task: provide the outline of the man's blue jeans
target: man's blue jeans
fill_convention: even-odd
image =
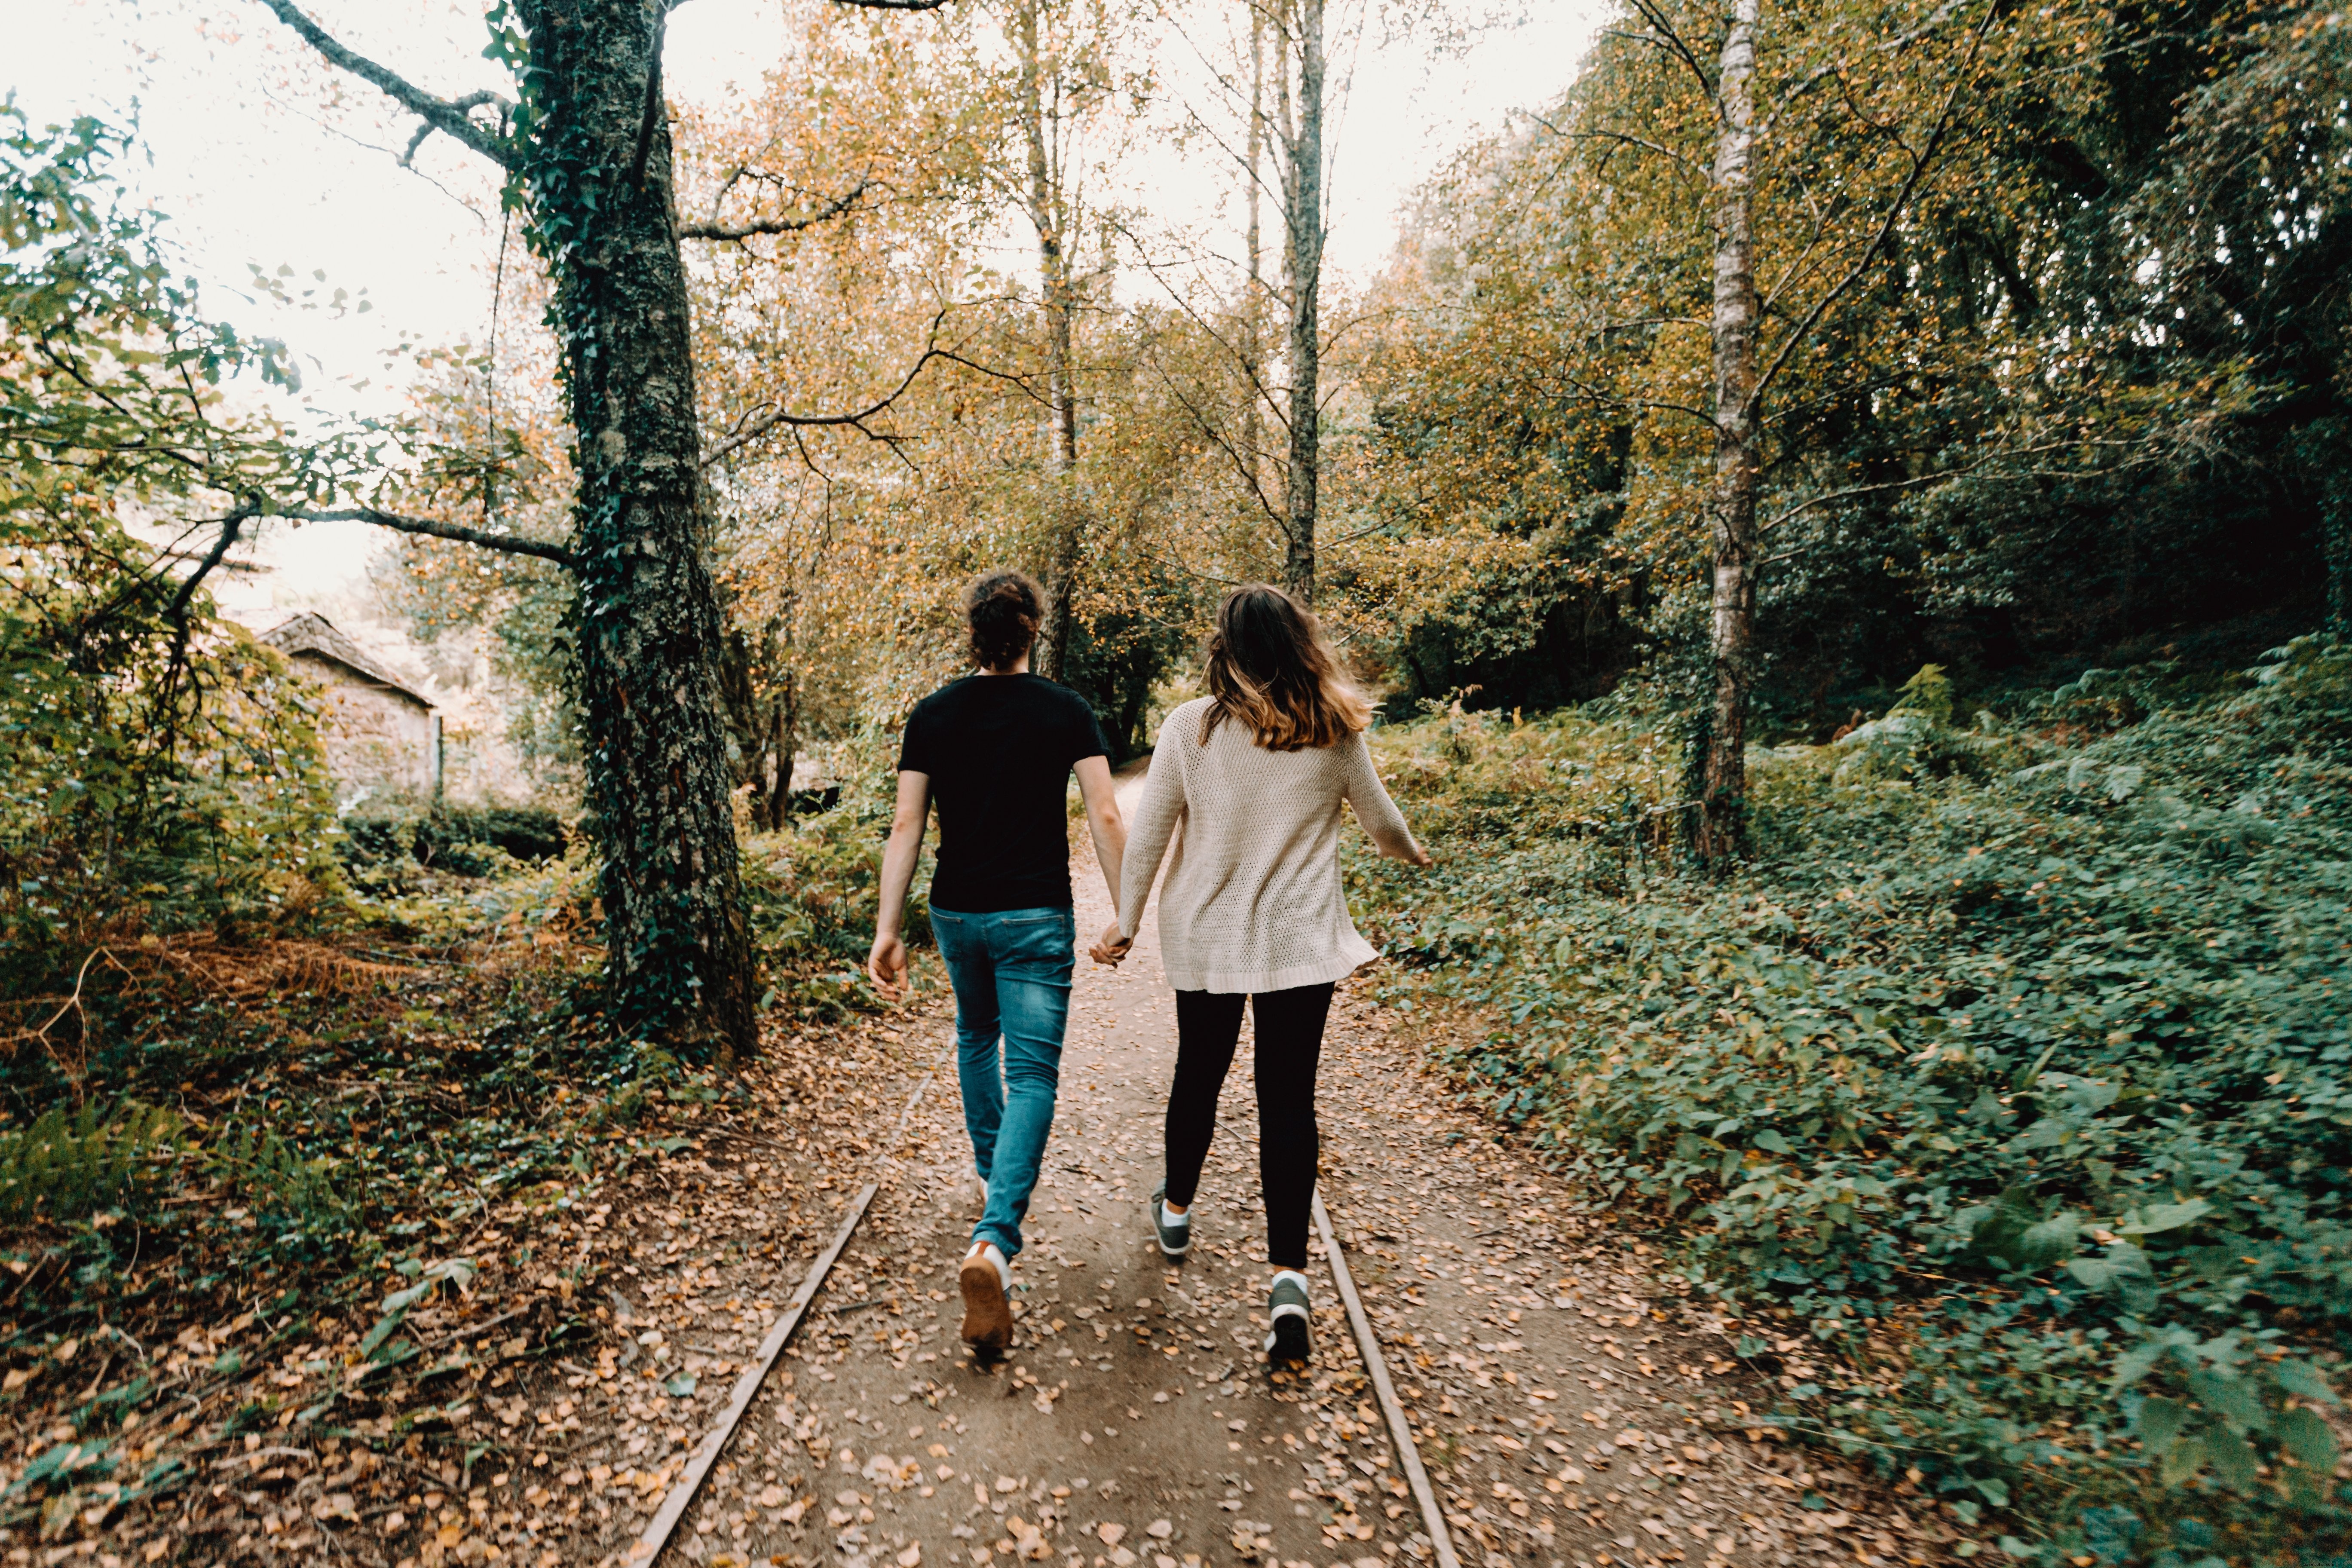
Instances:
[[[956,994],[960,1082],[978,1174],[989,1184],[985,1213],[973,1232],[974,1241],[992,1241],[1008,1259],[1021,1250],[1021,1225],[1035,1185],[1055,1109],[1075,957],[1075,918],[1073,909],[1029,909],[966,915],[933,907],[929,919]]]

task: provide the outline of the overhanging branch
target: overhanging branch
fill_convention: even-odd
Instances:
[[[1914,153],[1905,179],[1888,204],[1882,222],[1843,278],[1821,297],[1788,333],[1748,396],[1750,416],[1760,407],[1766,392],[1828,311],[1859,282],[1894,235],[1953,122],[1955,108],[1988,30],[2003,8],[1989,5],[1983,18],[1969,33],[1967,48],[1922,146]]]
[[[799,415],[774,409],[753,418],[748,410],[736,431],[712,447],[701,459],[701,466],[707,468],[779,429],[850,428],[895,452],[907,437],[870,427],[867,422],[889,409],[911,389],[926,366],[936,360],[959,364],[981,374],[1013,383],[1034,399],[1038,395],[1024,377],[969,359],[956,348],[940,348],[936,335],[948,312],[944,309],[932,320],[929,343],[893,389],[866,406],[852,412],[828,415]]]
[[[274,514],[291,520],[312,521],[362,521],[404,532],[436,537],[499,552],[541,559],[569,569],[576,566],[576,555],[563,546],[474,529],[434,520],[407,517],[368,507],[328,510],[289,510]]]
[[[715,212],[710,222],[681,225],[678,230],[680,237],[737,242],[754,236],[789,234],[802,231],[849,212],[870,187],[871,179],[861,179],[851,190],[815,211],[793,216],[753,220],[741,226],[719,223]]]
[[[503,110],[509,107],[495,94],[480,91],[454,101],[428,93],[388,68],[357,53],[327,33],[289,0],[261,0],[275,14],[331,64],[371,83],[405,108],[423,118],[430,128],[441,131],[506,169],[516,167],[516,155],[504,138],[470,121],[467,110],[481,103],[495,103]],[[413,142],[408,153],[413,155],[417,143]]]

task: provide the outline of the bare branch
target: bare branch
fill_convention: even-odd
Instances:
[[[949,0],[833,0],[836,4],[842,4],[858,8],[897,11],[928,11],[941,8]]]
[[[1623,34],[1617,35],[1650,43],[1666,51],[1685,64],[1696,79],[1702,92],[1711,103],[1717,102],[1717,87],[1713,78],[1687,43],[1669,23],[1663,10],[1650,0],[1631,0],[1632,6],[1652,31],[1649,35]]]
[[[1918,476],[1857,486],[1821,493],[1789,507],[1757,528],[1757,534],[1762,535],[1812,509],[1864,496],[1909,490],[1966,478],[1989,466],[2052,451],[2075,449],[2081,443],[2046,442],[2014,447],[1995,447],[1974,461]],[[1789,559],[1803,552],[1802,546],[1758,563],[1760,566]],[[2077,479],[2100,470],[2063,471],[2055,477]]]
[[[1765,391],[1810,336],[1826,312],[1861,279],[1891,237],[1934,159],[1953,120],[1953,110],[1982,40],[2001,8],[1988,5],[1984,18],[1971,33],[1969,50],[1954,76],[1927,140],[1913,158],[1902,185],[1889,202],[1882,224],[1843,278],[1822,296],[1784,338],[1771,363],[1758,381],[1749,399],[1750,411],[1760,406]]]
[[[1264,381],[1251,359],[1195,307],[1191,300],[1164,276],[1161,266],[1152,258],[1141,237],[1114,216],[1108,220],[1122,235],[1137,243],[1139,262],[1160,287],[1171,304],[1233,360],[1249,384],[1252,399],[1263,403],[1267,415],[1286,431],[1289,417],[1282,398],[1276,397],[1275,389]]]
[[[291,0],[260,0],[334,66],[371,82],[410,111],[505,169],[515,169],[519,157],[504,138],[468,119],[467,109],[485,102],[496,103],[503,111],[511,107],[503,100],[483,91],[455,101],[425,92],[395,73],[342,45],[307,16]]]
[[[296,521],[360,521],[402,532],[441,538],[499,552],[545,560],[571,570],[578,563],[574,553],[564,546],[474,529],[434,520],[404,517],[368,506],[331,510],[287,510],[274,514]]]
[[[188,613],[201,583],[220,564],[239,537],[244,523],[261,512],[261,498],[251,495],[220,520],[220,531],[209,552],[180,585],[163,613],[173,628],[167,666],[156,697],[157,719],[167,755],[176,745],[178,731],[175,700],[182,676],[190,673],[187,658],[193,629]]]
[[[220,520],[221,530],[210,550],[182,584],[163,614],[177,626],[173,661],[175,668],[184,654],[188,633],[186,613],[202,582],[221,563],[240,535],[243,524],[259,513],[260,504],[257,499],[248,499]]]
[[[1527,116],[1562,140],[1590,140],[1635,147],[1665,157],[1702,181],[1706,179],[1706,173],[1682,153],[1661,143],[1623,132],[1612,131],[1572,131],[1560,128],[1540,114],[1527,111]]]
[[[796,233],[816,226],[850,211],[872,184],[870,177],[859,181],[851,190],[813,212],[794,216],[754,220],[741,225],[720,224],[715,216],[708,223],[681,225],[678,231],[680,237],[737,242],[754,236]]]
[[[1255,458],[1261,454],[1245,453],[1225,436],[1213,420],[1186,395],[1180,382],[1160,364],[1156,353],[1150,355],[1150,363],[1160,376],[1165,389],[1192,419],[1195,428],[1227,458],[1243,484],[1270,521],[1279,528],[1285,526],[1286,520],[1275,497],[1269,496],[1259,480]]]
[[[913,385],[927,365],[936,360],[959,364],[984,375],[1013,383],[1035,401],[1045,402],[1024,377],[971,360],[956,349],[943,349],[937,345],[937,334],[949,311],[942,308],[930,325],[930,341],[895,388],[865,407],[849,413],[827,415],[796,415],[776,409],[749,423],[718,445],[701,459],[705,469],[779,429],[849,428],[895,451],[906,437],[872,430],[866,422],[891,408]]]

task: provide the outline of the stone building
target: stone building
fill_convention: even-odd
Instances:
[[[439,773],[440,726],[434,703],[380,664],[322,616],[303,612],[268,631],[261,640],[285,656],[295,669],[317,682],[324,691],[323,744],[339,805],[370,795],[400,794],[421,797],[436,793]]]

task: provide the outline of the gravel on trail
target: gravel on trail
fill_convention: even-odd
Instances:
[[[781,1114],[775,1135],[709,1136],[627,1222],[637,1228],[593,1368],[571,1365],[578,1403],[522,1510],[468,1517],[437,1496],[442,1516],[489,1531],[444,1530],[417,1561],[457,1561],[486,1541],[524,1562],[621,1564],[850,1197],[866,1179],[883,1183],[871,1210],[664,1553],[716,1568],[1058,1564],[1066,1568],[1192,1568],[1245,1563],[1299,1568],[1404,1568],[1432,1556],[1318,1247],[1314,1267],[1316,1360],[1302,1374],[1269,1376],[1264,1359],[1265,1267],[1247,1038],[1228,1082],[1187,1259],[1166,1265],[1149,1234],[1146,1204],[1160,1175],[1161,1112],[1174,1057],[1173,1005],[1146,936],[1118,972],[1079,960],[1055,1125],[1016,1268],[1016,1345],[999,1363],[978,1365],[960,1342],[955,1270],[979,1207],[952,1068],[952,1005],[939,990],[888,1021],[771,1054],[754,1097]],[[1422,1069],[1408,1023],[1370,1005],[1360,983],[1342,987],[1324,1056],[1322,1189],[1465,1564],[1786,1564],[1850,1558],[1869,1567],[1941,1561],[1952,1534],[1915,1500],[1758,1432],[1769,1390],[1731,1354],[1739,1326],[1654,1276],[1654,1252],[1598,1220],[1575,1193]],[[1081,869],[1080,943],[1107,919],[1108,900]],[[1784,1339],[1788,1376],[1801,1374],[1803,1350]]]

